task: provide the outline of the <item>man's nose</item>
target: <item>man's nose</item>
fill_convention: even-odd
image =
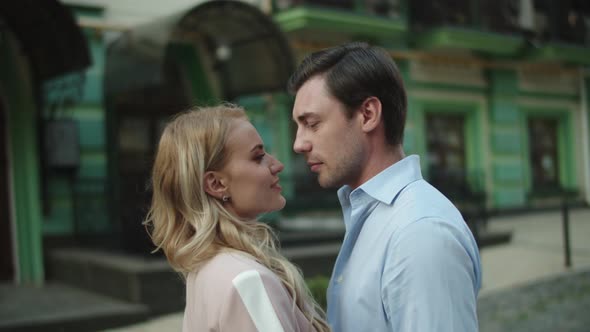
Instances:
[[[293,150],[297,153],[299,153],[299,154],[308,152],[311,150],[311,146],[310,142],[302,137],[298,129],[296,136],[293,146]]]

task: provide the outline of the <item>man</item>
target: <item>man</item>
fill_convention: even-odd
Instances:
[[[478,331],[476,300],[481,283],[480,260],[477,245],[461,214],[449,200],[422,178],[418,156],[405,156],[402,145],[407,105],[406,93],[400,73],[390,56],[384,50],[361,43],[352,43],[314,53],[305,58],[289,81],[289,91],[296,96],[292,116],[298,127],[293,150],[304,155],[311,170],[317,174],[320,186],[337,188],[347,233],[335,264],[328,291],[328,321],[334,331],[396,331],[441,332]]]

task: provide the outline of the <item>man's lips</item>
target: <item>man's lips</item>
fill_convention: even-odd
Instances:
[[[309,167],[312,172],[318,172],[319,170],[319,169],[323,163],[319,162],[308,162]]]

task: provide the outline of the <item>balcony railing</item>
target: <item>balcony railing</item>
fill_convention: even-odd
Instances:
[[[276,3],[279,10],[286,9],[302,5],[316,6],[321,7],[330,8],[347,9],[351,10],[355,8],[355,0],[277,0]]]
[[[566,0],[562,1],[548,0],[410,0],[408,6],[410,21],[413,28],[419,30],[436,27],[445,26],[460,27],[498,33],[524,35],[532,42],[558,42],[586,46],[590,46],[590,2],[585,0]]]
[[[316,7],[317,8],[356,11],[368,14],[392,18],[399,18],[402,16],[403,6],[402,7],[403,0],[276,0],[275,3],[278,10],[284,10],[300,6]]]
[[[585,46],[590,46],[590,1],[584,0],[434,0],[275,0],[275,9],[280,11],[303,6],[321,9],[329,9],[350,11],[390,18],[404,18],[408,17],[413,29],[420,30],[436,27],[456,27],[512,35],[525,36],[532,44],[539,43],[554,42]]]

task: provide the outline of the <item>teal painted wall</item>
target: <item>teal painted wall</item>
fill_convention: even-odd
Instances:
[[[85,234],[107,233],[113,229],[109,216],[109,210],[107,194],[107,169],[105,111],[103,103],[103,84],[105,53],[104,35],[96,30],[84,29],[92,57],[92,64],[85,72],[84,92],[79,103],[74,109],[72,116],[78,123],[80,136],[80,167],[77,173],[73,187],[75,199],[72,203],[73,213],[76,231]]]
[[[574,133],[576,112],[567,107],[549,107],[544,104],[571,104],[578,97],[562,93],[543,94],[520,91],[518,76],[514,70],[490,70],[487,74],[487,87],[471,87],[459,84],[420,82],[414,81],[405,66],[400,66],[410,93],[404,145],[406,154],[418,153],[421,157],[424,175],[428,179],[425,118],[429,112],[456,113],[465,115],[466,159],[470,183],[473,187],[485,190],[488,197],[488,207],[495,209],[506,209],[526,207],[530,202],[531,190],[530,175],[531,171],[527,119],[531,116],[543,116],[557,119],[559,124],[558,133],[558,154],[560,174],[560,183],[563,188],[583,191],[578,182],[580,157],[576,155]],[[520,101],[524,98],[533,106],[522,106]]]
[[[107,168],[106,145],[105,112],[103,104],[103,81],[105,49],[102,33],[91,29],[85,29],[84,34],[87,40],[92,61],[91,66],[85,71],[81,94],[76,101],[76,105],[63,110],[59,113],[58,118],[66,118],[75,120],[78,126],[80,153],[80,164],[78,169],[70,175],[51,171],[47,174],[47,210],[44,217],[43,230],[44,234],[49,236],[92,235],[110,232],[113,227],[109,219],[109,209],[107,201]],[[44,115],[45,119],[50,117],[47,109]],[[48,102],[51,102],[51,96],[48,96]]]
[[[522,128],[517,104],[518,90],[518,82],[516,72],[512,70],[490,70],[489,75],[489,93],[488,97],[489,109],[490,136],[493,186],[491,190],[492,205],[497,208],[518,207],[525,205],[526,197],[524,175],[527,164],[523,157]]]

